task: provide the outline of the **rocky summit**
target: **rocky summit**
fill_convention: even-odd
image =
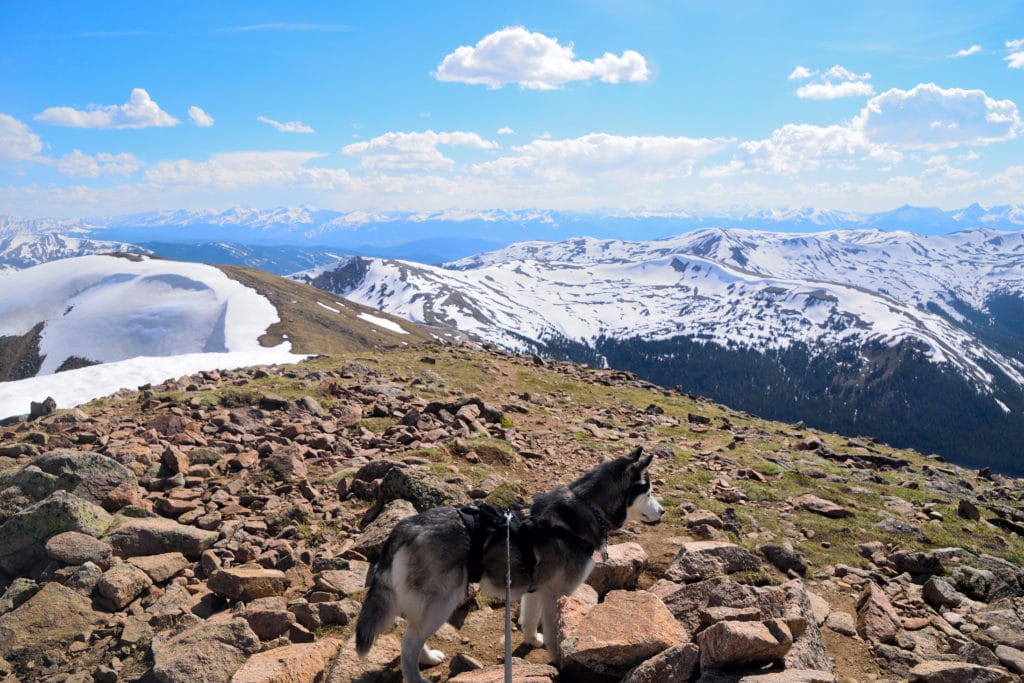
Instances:
[[[868,438],[840,436],[761,419],[625,373],[466,346],[429,344],[312,359],[298,365],[200,373],[0,427],[0,682],[398,681],[397,654],[402,625],[381,636],[365,661],[355,657],[352,635],[367,576],[390,529],[402,518],[430,507],[484,499],[501,507],[569,481],[601,461],[641,446],[655,455],[651,476],[667,515],[658,526],[631,525],[612,536],[587,585],[559,602],[559,620],[544,637],[558,639],[562,668],[552,667],[546,650],[526,648],[514,632],[515,681],[1013,681],[1024,671],[1024,481],[948,465],[940,457],[893,449]],[[447,653],[445,661],[423,671],[433,681],[502,681],[503,608],[470,588],[464,603],[428,644]]]

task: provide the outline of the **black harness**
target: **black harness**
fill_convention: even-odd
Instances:
[[[536,565],[535,545],[540,537],[553,537],[576,549],[580,553],[589,556],[596,550],[596,546],[563,527],[533,520],[526,513],[527,508],[520,504],[515,504],[510,508],[511,518],[507,521],[510,543],[518,548],[522,566],[531,583]],[[506,517],[505,512],[487,503],[478,503],[456,508],[470,536],[470,547],[467,561],[468,581],[479,582],[483,575],[483,561],[486,550],[493,542],[503,542],[506,531]],[[602,541],[607,537],[608,523],[597,510],[589,506],[599,523]]]

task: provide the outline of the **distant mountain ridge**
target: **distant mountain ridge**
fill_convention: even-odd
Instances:
[[[813,424],[883,437],[895,443],[988,463],[1016,456],[1013,435],[1024,437],[1024,256],[1024,231],[1004,232],[985,228],[933,236],[868,229],[799,234],[710,228],[662,240],[637,242],[581,238],[555,243],[529,242],[454,262],[443,268],[390,260],[355,258],[337,269],[308,275],[304,280],[345,297],[415,321],[449,326],[504,347],[625,368],[664,385],[680,384],[688,390],[778,419],[804,419]]]
[[[947,212],[936,208],[905,206],[887,212],[861,213],[804,208],[787,210],[762,209],[699,213],[678,211],[619,213],[516,210],[412,212],[331,211],[302,207],[280,207],[272,209],[231,208],[224,210],[188,210],[158,211],[112,217],[66,220],[0,217],[0,235],[56,233],[100,240],[138,244],[145,242],[192,244],[229,242],[246,245],[315,247],[397,258],[442,262],[528,240],[558,241],[577,236],[639,240],[657,239],[691,230],[715,227],[804,232],[846,228],[914,231],[920,233],[943,233],[971,228],[1024,230],[1024,205],[987,206],[975,205]]]

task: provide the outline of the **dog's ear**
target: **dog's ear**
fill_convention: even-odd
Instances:
[[[640,458],[643,452],[643,446],[638,446],[626,456],[626,457],[635,462],[640,460]]]
[[[643,453],[643,448],[638,446],[626,456],[631,461],[630,466],[631,469],[642,472],[644,470],[648,468],[653,459],[653,454],[645,457],[641,457]]]
[[[636,467],[641,471],[646,470],[650,465],[654,457],[653,455],[649,455],[637,461]]]

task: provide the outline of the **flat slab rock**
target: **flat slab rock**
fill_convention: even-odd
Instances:
[[[910,671],[908,680],[912,683],[1009,683],[1013,678],[1004,671],[995,668],[959,662],[933,661],[927,661],[914,666]]]
[[[248,602],[260,598],[283,595],[289,586],[289,581],[285,573],[279,570],[265,568],[258,566],[249,565],[217,570],[212,573],[207,582],[208,588],[215,593],[222,596],[235,601]]]
[[[551,683],[558,678],[559,671],[550,665],[529,663],[523,660],[513,659],[512,674],[512,683]],[[476,670],[461,673],[449,679],[449,683],[504,683],[504,665],[495,665]]]
[[[401,653],[400,639],[391,633],[379,636],[365,659],[359,658],[355,650],[354,638],[344,642],[323,683],[402,683],[402,676],[397,663]]]
[[[254,655],[246,661],[231,679],[231,683],[313,683],[342,645],[342,641],[335,639],[325,639],[312,643],[300,644],[271,649]]]
[[[734,543],[715,541],[698,541],[683,544],[681,548],[665,573],[667,580],[683,583],[702,580],[715,576],[743,571],[760,569],[761,559]]]
[[[839,518],[852,517],[854,513],[832,501],[810,494],[805,494],[792,499],[791,502],[794,508],[806,510],[829,518]]]
[[[564,655],[563,673],[571,678],[588,681],[619,680],[633,667],[647,659],[673,646],[683,644],[687,634],[658,597],[646,591],[617,591],[609,592],[603,602],[592,608],[561,644]]]

